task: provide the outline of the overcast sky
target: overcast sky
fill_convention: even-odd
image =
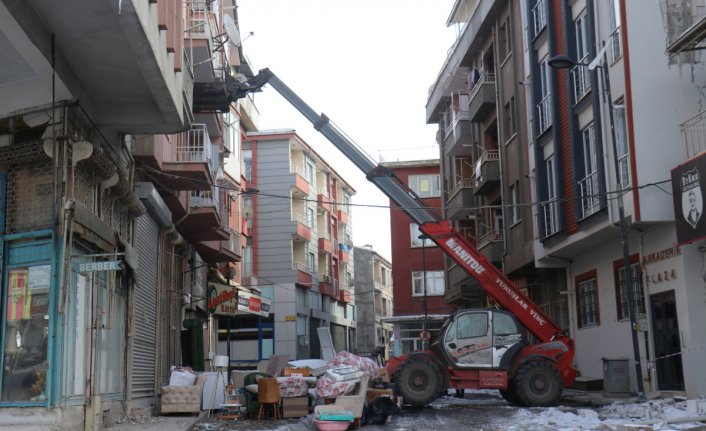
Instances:
[[[436,125],[426,125],[425,108],[429,88],[435,82],[454,39],[454,29],[445,27],[454,0],[238,0],[238,15],[244,50],[254,71],[267,67],[316,111],[324,113],[376,161],[416,160],[439,158],[435,141]],[[266,86],[263,92],[255,94],[255,102],[261,114],[260,129],[293,129],[327,161],[356,191],[352,217],[353,241],[356,246],[371,244],[378,253],[391,259],[389,209],[365,207],[390,205],[388,198],[366,179],[364,173],[352,164],[322,135],[271,87]],[[245,39],[251,30],[255,34]]]

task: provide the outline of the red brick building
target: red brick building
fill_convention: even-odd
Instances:
[[[397,355],[421,348],[420,333],[424,328],[425,314],[428,318],[427,325],[433,336],[438,332],[447,316],[455,308],[444,301],[445,288],[444,253],[433,242],[420,240],[418,227],[398,205],[391,201],[391,223],[393,298],[394,296],[393,317],[386,321],[394,323],[393,338],[393,354]],[[384,164],[430,206],[441,212],[441,189],[439,160],[424,160],[422,161],[388,162]],[[424,276],[426,272],[426,296],[424,290]]]

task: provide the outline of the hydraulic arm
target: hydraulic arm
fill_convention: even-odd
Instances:
[[[481,254],[478,250],[456,231],[419,197],[387,168],[378,164],[336,126],[323,114],[318,114],[275,75],[268,69],[263,69],[252,79],[244,83],[236,83],[236,88],[231,93],[234,100],[250,92],[259,91],[262,86],[269,83],[275,89],[313,124],[314,128],[320,132],[358,167],[366,174],[368,180],[372,182],[418,224],[421,231],[440,247],[458,264],[466,270],[484,288],[488,295],[512,313],[539,339],[544,342],[559,340],[566,344],[569,350],[573,350],[573,342],[562,334],[562,329],[550,319],[497,268]]]

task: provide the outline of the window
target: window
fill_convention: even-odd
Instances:
[[[558,231],[558,212],[557,191],[555,165],[554,155],[551,155],[545,161],[546,185],[546,201],[541,204],[544,222],[544,233],[545,237],[552,235]]]
[[[493,335],[505,335],[516,334],[520,332],[517,326],[515,319],[511,315],[503,313],[495,312],[493,315]]]
[[[610,10],[611,30],[612,30],[610,42],[611,63],[616,61],[622,56],[621,43],[620,24],[621,20],[619,0],[609,0]]]
[[[597,151],[595,143],[595,138],[594,125],[590,123],[581,133],[582,152],[584,176],[579,182],[581,202],[582,218],[586,217],[596,212],[599,208],[600,201],[599,196],[599,190],[597,158]]]
[[[584,12],[575,20],[575,33],[577,57],[579,58],[579,63],[587,63],[589,54],[589,43],[588,22],[586,13]],[[577,102],[587,94],[590,89],[590,72],[587,67],[578,65],[572,69],[572,75],[574,82],[574,90],[575,102]]]
[[[577,299],[578,328],[600,325],[597,282],[596,271],[592,271],[576,277],[577,283],[576,285]]]
[[[252,181],[252,150],[246,149],[242,149],[243,169],[243,175],[246,180]]]
[[[515,102],[514,97],[511,97],[507,104],[504,107],[503,129],[504,135],[503,139],[504,139],[506,143],[515,135],[516,131],[515,119],[514,118]]]
[[[308,226],[313,229],[314,225],[315,215],[314,209],[309,207],[307,207],[307,217],[306,221]]]
[[[409,175],[409,186],[418,196],[423,198],[434,197],[440,197],[440,174],[428,174],[426,175]]]
[[[508,16],[505,21],[500,25],[498,37],[499,37],[498,52],[499,57],[499,61],[502,62],[511,54],[512,50],[511,40],[510,23],[510,19]]]
[[[317,272],[316,271],[316,254],[312,252],[309,251],[307,255],[307,263],[308,269],[313,273]]]
[[[521,215],[519,197],[519,180],[513,184],[510,185],[511,206],[510,210],[511,214],[511,222],[513,225],[521,220]]]
[[[622,189],[629,187],[630,183],[629,166],[629,152],[627,139],[625,107],[620,100],[614,106],[615,137],[616,142],[618,161],[617,159],[619,173],[618,184]]]
[[[309,158],[305,156],[305,162],[304,166],[305,172],[305,178],[310,185],[315,185],[314,181],[315,173],[316,171],[314,162]]]
[[[444,276],[443,271],[426,271],[426,296],[437,296],[444,295],[445,291],[444,282]],[[413,296],[424,296],[424,272],[420,271],[416,271],[412,273],[413,283]]]
[[[295,301],[296,305],[307,307],[308,305],[308,289],[300,288],[301,287],[296,287],[296,292]]]
[[[623,260],[614,261],[614,268],[616,287],[617,304],[618,320],[629,319],[629,311],[628,292],[626,286],[625,274]],[[645,316],[645,302],[644,291],[642,285],[642,273],[639,262],[639,257],[636,255],[631,256],[630,268],[632,277],[631,277],[633,292],[633,298],[635,302],[635,317]]]
[[[424,234],[419,230],[419,226],[415,223],[410,223],[410,237],[411,247],[431,247],[436,245],[429,239],[420,239],[419,236]]]
[[[40,265],[28,267],[17,267],[8,270],[5,288],[5,302],[6,306],[4,343],[5,365],[2,380],[2,402],[12,402],[45,401],[47,394],[47,374],[49,297],[51,276],[51,265]],[[76,345],[84,349],[76,353],[77,361],[82,361],[85,350],[85,342],[77,340],[84,335],[79,333],[76,340]],[[76,332],[81,331],[84,327],[75,327]],[[86,311],[76,309],[79,314]]]
[[[552,111],[550,87],[550,67],[548,64],[548,57],[544,57],[540,62],[539,67],[539,98],[540,101],[537,105],[537,115],[536,120],[537,134],[540,135],[546,131],[552,124]]]

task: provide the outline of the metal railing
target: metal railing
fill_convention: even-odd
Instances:
[[[481,178],[482,174],[481,166],[485,163],[493,161],[499,161],[499,150],[486,150],[478,159],[474,167],[474,175],[476,182]]]
[[[620,30],[620,27],[615,28],[609,37],[611,46],[610,47],[610,62],[613,63],[620,59],[622,55],[622,38]]]
[[[594,171],[579,181],[581,208],[582,213],[580,218],[585,218],[597,212],[600,208],[598,173]]]
[[[588,68],[583,65],[587,63],[588,57],[588,52],[579,61],[580,64],[572,68],[571,71],[574,83],[574,95],[575,97],[574,102],[576,103],[584,97],[591,90],[590,72]]]
[[[538,0],[532,8],[532,22],[533,36],[536,37],[546,26],[546,9],[545,0]]]
[[[305,215],[296,213],[293,213],[290,220],[298,222],[310,228],[311,228],[311,223],[309,219]]]
[[[454,196],[461,190],[465,188],[473,188],[474,182],[473,180],[469,179],[463,179],[465,180],[458,181],[454,186],[449,192],[449,198],[453,197]]]
[[[537,105],[537,134],[540,135],[546,131],[552,124],[552,117],[551,94],[549,91]]]
[[[213,158],[213,147],[205,124],[194,124],[190,130],[174,135],[175,147],[175,161],[180,162],[204,162],[210,165]]]
[[[706,150],[706,110],[703,110],[680,125],[682,141],[685,146],[687,157],[692,157]],[[625,162],[626,167],[627,169],[627,162]]]
[[[310,274],[314,274],[314,270],[307,265],[306,263],[302,262],[296,262],[295,264],[295,268],[296,270]]]
[[[479,77],[478,81],[473,84],[469,89],[468,103],[470,104],[472,99],[475,97],[479,90],[482,86],[482,84],[491,84],[496,85],[496,78],[495,73],[485,72]]]
[[[481,247],[488,244],[492,242],[498,242],[503,241],[504,235],[502,230],[494,229],[494,228],[488,230],[478,238],[478,246]]]
[[[540,205],[543,217],[544,237],[548,237],[558,232],[558,203],[554,201],[542,203]]]
[[[219,202],[220,202],[219,195],[219,189],[214,186],[212,186],[210,190],[199,190],[190,192],[190,205],[198,207],[211,206],[218,208],[220,207]]]

